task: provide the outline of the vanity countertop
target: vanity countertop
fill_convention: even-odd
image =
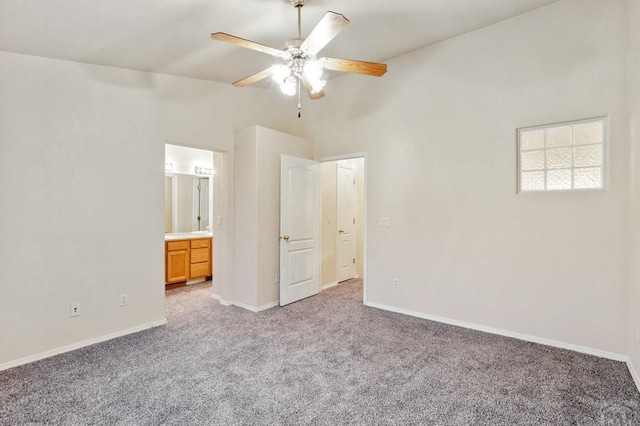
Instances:
[[[205,238],[211,238],[213,233],[207,232],[185,232],[183,233],[177,233],[165,234],[165,241],[180,240],[192,239]]]

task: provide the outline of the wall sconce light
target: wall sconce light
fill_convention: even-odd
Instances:
[[[165,172],[172,172],[173,170],[173,164],[171,163],[165,163]]]
[[[213,169],[211,168],[200,167],[196,166],[195,169],[195,174],[198,175],[212,175],[215,173]]]

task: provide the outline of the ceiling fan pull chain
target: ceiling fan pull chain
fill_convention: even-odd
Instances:
[[[298,118],[301,118],[301,102],[300,81],[300,77],[298,77],[298,98]]]

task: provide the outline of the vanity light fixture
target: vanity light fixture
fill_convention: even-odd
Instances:
[[[173,171],[173,164],[171,163],[165,163],[165,172],[169,172],[169,173]]]
[[[196,166],[195,169],[195,174],[198,175],[212,175],[214,174],[214,170],[211,168],[200,167]]]

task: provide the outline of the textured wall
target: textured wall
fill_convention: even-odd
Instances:
[[[233,129],[266,122],[292,134],[299,125],[282,113],[281,97],[269,91],[256,89],[238,90],[230,85],[0,52],[0,179],[3,195],[0,225],[0,281],[3,292],[0,302],[0,367],[22,358],[164,320],[163,187],[165,143],[169,142],[207,149],[233,151]],[[216,241],[216,250],[229,250],[228,229]],[[81,317],[69,319],[69,304],[81,302]],[[119,294],[127,292],[130,304],[125,308],[119,307]],[[231,268],[230,256],[227,252],[216,268]],[[222,217],[222,228],[232,223],[227,210]]]
[[[349,75],[332,82],[332,94],[322,101],[330,104],[312,112],[321,119],[314,126],[316,157],[367,151],[368,191],[368,299],[372,302],[425,315],[431,315],[618,354],[627,353],[627,225],[629,154],[626,84],[627,57],[626,40],[627,14],[626,1],[565,0],[515,18],[389,61],[389,73],[380,79]],[[609,186],[603,191],[516,195],[516,128],[591,117],[609,115]],[[391,228],[378,227],[377,218],[385,215],[392,218]],[[392,289],[393,278],[400,278],[400,289]]]

